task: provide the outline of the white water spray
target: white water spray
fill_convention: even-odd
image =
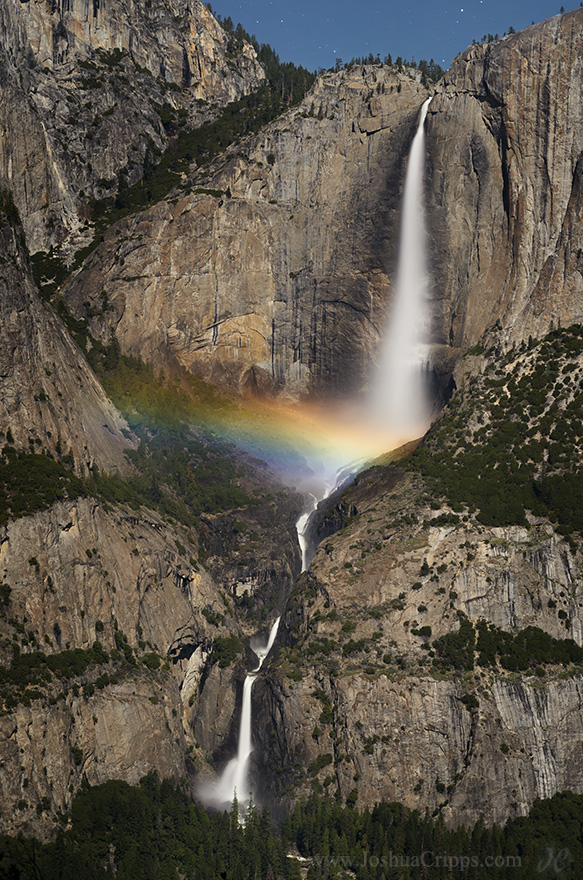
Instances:
[[[247,675],[244,683],[238,749],[237,755],[229,763],[218,780],[203,784],[200,791],[201,797],[207,804],[220,808],[231,804],[236,797],[242,812],[249,802],[252,793],[248,772],[249,759],[253,749],[252,742],[252,718],[251,691],[253,682],[272,648],[280,622],[279,616],[272,626],[266,644],[261,644],[253,640],[251,646],[258,659],[258,666]]]
[[[297,491],[304,494],[306,501],[306,507],[296,522],[296,528],[302,559],[302,572],[307,570],[313,558],[317,545],[311,540],[310,529],[311,521],[318,508],[319,503],[327,498],[340,487],[347,484],[366,464],[366,460],[362,459],[346,465],[339,466],[331,461],[326,464],[322,461],[317,471],[309,480],[302,481],[297,487]]]
[[[429,282],[426,263],[426,237],[423,204],[423,181],[425,158],[425,140],[424,125],[431,97],[424,102],[421,110],[418,128],[411,149],[406,176],[403,202],[398,267],[394,301],[390,313],[376,378],[371,391],[371,408],[375,420],[403,438],[409,439],[424,433],[428,426],[430,410],[427,396],[425,372],[429,362]]]

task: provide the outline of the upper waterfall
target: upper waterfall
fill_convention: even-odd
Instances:
[[[418,436],[426,430],[429,419],[429,402],[427,394],[425,373],[428,368],[430,323],[429,308],[429,280],[427,268],[425,219],[423,201],[423,186],[425,159],[425,122],[431,98],[422,105],[417,131],[413,141],[408,163],[403,200],[398,265],[394,299],[390,310],[378,366],[373,382],[370,401],[375,420],[405,439]]]

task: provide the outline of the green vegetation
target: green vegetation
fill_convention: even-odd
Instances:
[[[316,795],[300,800],[293,811],[285,815],[279,828],[274,827],[267,812],[249,808],[243,825],[239,820],[236,801],[230,812],[210,813],[190,802],[186,794],[172,783],[150,774],[135,787],[116,780],[92,788],[86,783],[73,802],[70,817],[63,816],[55,843],[43,843],[31,838],[0,836],[0,876],[22,880],[104,880],[114,874],[120,880],[249,880],[299,880],[303,875],[309,880],[342,880],[348,876],[361,880],[381,880],[392,876],[418,880],[443,880],[457,874],[481,880],[529,880],[536,876],[558,876],[573,880],[581,876],[580,868],[583,858],[583,796],[565,792],[545,801],[536,801],[528,816],[510,820],[502,827],[485,828],[480,821],[473,827],[447,828],[436,810],[433,818],[395,803],[378,803],[373,809],[356,810],[357,792],[354,788],[342,807],[340,800]],[[306,860],[304,875],[297,860],[287,854],[295,850]],[[446,784],[436,780],[436,790],[445,796]]]
[[[479,700],[475,694],[471,693],[466,693],[461,699],[461,701],[470,711],[479,709]]]
[[[224,668],[230,665],[238,659],[244,653],[244,646],[241,640],[235,636],[230,636],[226,637],[219,637],[214,640],[213,647],[213,659],[218,662],[220,667]]]
[[[63,679],[71,679],[83,675],[90,669],[110,662],[110,657],[97,640],[89,650],[79,649],[67,650],[50,655],[37,651],[22,654],[18,645],[13,643],[13,658],[10,667],[0,666],[0,700],[3,712],[9,710],[20,704],[28,705],[33,700],[46,696],[46,690],[49,685]],[[108,674],[100,677],[93,687],[103,687],[113,680]]]
[[[125,479],[118,476],[97,473],[86,483],[88,492],[108,502],[128,504],[134,508],[149,507],[189,527],[197,525],[200,514],[217,512],[256,505],[260,501],[236,485],[241,472],[232,455],[218,442],[214,445],[187,432],[177,433],[173,436],[163,433],[152,436],[142,434],[142,442],[138,450],[129,452],[128,457],[137,469]]]
[[[230,402],[206,383],[184,371],[175,379],[166,378],[162,373],[156,375],[152,367],[135,358],[121,355],[116,339],[105,346],[90,338],[88,360],[100,379],[104,388],[141,441],[138,449],[127,453],[134,469],[127,479],[96,473],[87,485],[88,491],[108,501],[139,506],[150,506],[188,526],[196,525],[201,512],[213,513],[258,505],[261,499],[240,488],[243,472],[237,462],[233,448],[204,429],[210,410],[215,417],[232,409]]]
[[[317,775],[321,769],[333,763],[333,755],[329,753],[324,753],[326,754],[321,754],[309,765],[308,770],[309,774],[313,776]]]
[[[417,63],[413,57],[410,61],[399,56],[394,61],[390,53],[381,61],[380,55],[373,55],[371,52],[368,56],[358,57],[353,57],[350,62],[345,63],[343,66],[345,70],[350,70],[353,66],[368,65],[381,66],[385,65],[396,68],[399,72],[403,72],[407,68],[420,71],[423,84],[435,83],[444,75],[445,70],[431,58],[429,62],[423,59]],[[342,63],[341,59],[337,59],[336,66],[336,71],[342,67]],[[382,87],[379,83],[378,91],[383,91]]]
[[[481,620],[478,626],[478,637],[476,646],[478,653],[478,665],[483,666],[496,666],[497,662],[506,670],[515,671],[525,671],[532,668],[534,664],[556,664],[566,665],[583,663],[583,649],[571,639],[558,640],[536,627],[530,626],[515,635],[501,630],[495,626]]]
[[[244,39],[253,43],[266,74],[266,81],[254,92],[225,106],[216,118],[192,130],[183,130],[184,117],[168,103],[155,107],[165,128],[177,133],[171,145],[156,164],[158,156],[154,150],[146,164],[143,178],[136,184],[128,187],[125,175],[119,174],[119,187],[116,197],[92,201],[93,218],[97,223],[95,240],[96,244],[105,227],[121,217],[142,210],[166,197],[181,181],[182,173],[188,171],[193,162],[199,167],[207,166],[232,144],[249,135],[255,133],[290,107],[299,104],[314,81],[316,75],[291,63],[283,63],[268,44],[260,44],[246,33],[240,25],[234,29],[231,18],[219,21],[230,36],[228,54],[234,59],[242,51]],[[208,190],[203,190],[217,197],[230,196],[229,192]],[[77,264],[81,263],[92,246],[78,255]]]
[[[0,187],[0,214],[4,215],[9,223],[20,223],[20,219],[18,210],[15,205],[12,194],[9,190]]]
[[[70,469],[72,462],[70,456],[58,461],[54,460],[49,453],[33,453],[17,452],[11,445],[5,445],[0,456],[0,524],[51,506],[58,501],[87,494],[84,484]]]
[[[432,664],[438,670],[472,671],[476,662],[481,667],[501,667],[509,671],[527,671],[538,665],[553,664],[562,665],[579,664],[583,663],[583,648],[579,647],[572,639],[556,639],[537,627],[530,626],[515,634],[505,631],[483,620],[477,623],[477,640],[474,625],[468,618],[462,620],[459,630],[455,633],[449,633],[435,640],[432,644],[436,654]]]
[[[92,495],[108,502],[127,504],[135,508],[147,506],[190,527],[197,524],[200,514],[256,506],[262,500],[240,488],[243,473],[237,462],[233,448],[203,429],[210,409],[215,414],[228,410],[231,404],[210,386],[185,372],[177,379],[168,379],[138,359],[122,356],[114,339],[106,346],[90,336],[86,321],[72,318],[63,302],[63,316],[72,334],[83,349],[108,394],[124,415],[141,442],[139,448],[126,453],[133,466],[131,474],[125,479],[117,475],[102,474],[95,467],[91,476],[83,481],[73,473],[74,462],[71,454],[63,455],[56,461],[49,452],[17,452],[10,434],[0,456],[0,524],[51,506],[57,501]]]
[[[69,275],[69,271],[66,265],[60,256],[51,248],[50,252],[40,251],[31,256],[31,265],[33,276],[38,287],[42,298],[48,300],[57,292]]]
[[[448,633],[434,641],[433,646],[437,656],[433,662],[434,666],[439,669],[452,669],[462,671],[472,671],[474,666],[475,630],[470,620],[464,618],[457,633]]]
[[[553,331],[541,342],[534,342],[495,361],[493,352],[487,353],[489,368],[481,375],[471,380],[468,389],[455,395],[442,416],[410,459],[408,466],[425,477],[436,496],[445,499],[457,510],[467,505],[481,523],[494,526],[527,525],[525,510],[554,520],[562,534],[583,531],[583,393],[580,389],[583,347],[583,325],[574,325],[569,328]]]
[[[161,782],[152,774],[142,779],[137,788],[120,781],[111,781],[91,789],[87,784],[74,800],[68,829],[59,831],[55,843],[43,844],[33,839],[0,837],[0,877],[28,880],[105,880],[114,876],[119,880],[209,880],[246,880],[251,877],[261,880],[301,880],[297,862],[288,858],[284,843],[274,829],[267,812],[248,811],[244,827],[239,821],[236,807],[229,813],[209,813],[190,802],[186,794],[169,782]]]
[[[583,855],[583,796],[566,792],[546,801],[536,801],[529,816],[508,821],[504,827],[485,828],[481,822],[471,828],[448,829],[439,817],[424,816],[397,803],[380,803],[370,810],[360,812],[353,807],[355,797],[345,808],[333,800],[314,795],[298,804],[293,813],[283,824],[285,839],[296,845],[301,855],[311,861],[307,876],[311,880],[354,877],[358,880],[380,880],[391,877],[413,880],[439,880],[457,875],[483,880],[502,879],[532,880],[536,876],[580,877],[580,860]],[[446,786],[438,780],[435,788],[445,794]]]

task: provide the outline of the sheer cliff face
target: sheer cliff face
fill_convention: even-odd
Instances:
[[[374,66],[321,77],[302,105],[265,128],[261,134],[234,147],[209,180],[193,179],[191,192],[116,225],[65,293],[78,313],[97,290],[106,289],[113,309],[93,332],[106,335],[114,330],[124,350],[157,362],[167,353],[191,370],[239,385],[253,382],[297,392],[361,388],[384,326],[390,276],[394,267],[403,166],[426,89],[412,77]],[[203,194],[202,187],[218,195]]]
[[[2,389],[0,400],[0,431],[6,436],[10,430],[15,446],[27,450],[35,443],[55,454],[73,454],[77,471],[83,475],[95,464],[101,469],[125,471],[127,467],[124,451],[136,445],[121,432],[128,427],[104,393],[82,354],[63,327],[51,307],[42,303],[31,277],[28,259],[22,244],[20,227],[9,222],[4,215],[0,214],[0,370]]]
[[[23,655],[41,650],[50,656],[78,648],[88,652],[98,641],[110,657],[92,664],[85,671],[52,676],[43,664],[40,679],[27,684],[26,673],[16,688],[16,701],[9,702],[4,678],[0,722],[0,789],[4,806],[0,822],[3,833],[18,829],[43,835],[51,833],[55,811],[68,809],[84,775],[92,785],[117,777],[135,784],[147,771],[156,770],[161,776],[188,780],[194,789],[195,773],[212,773],[208,759],[236,752],[238,696],[244,669],[236,662],[220,669],[212,647],[218,638],[247,637],[261,625],[234,608],[238,586],[248,592],[246,607],[255,600],[271,606],[282,600],[299,568],[299,554],[291,536],[298,501],[280,498],[237,512],[238,526],[249,534],[219,560],[210,554],[205,567],[195,559],[200,534],[167,522],[155,512],[102,503],[92,498],[71,500],[0,526],[0,584],[10,587],[9,604],[0,605],[0,665],[10,668],[16,643]],[[234,544],[227,517],[206,517],[203,527],[208,545]],[[261,546],[255,544],[260,530]]]
[[[324,542],[285,611],[279,655],[254,686],[258,765],[267,779],[282,779],[308,791],[306,768],[320,756],[331,756],[308,772],[327,787],[336,781],[344,798],[357,788],[361,804],[395,798],[414,808],[439,808],[450,822],[500,821],[566,786],[583,791],[582,692],[580,676],[548,666],[540,677],[507,675],[481,668],[465,675],[430,673],[428,640],[456,631],[461,621],[487,619],[508,632],[533,624],[556,636],[583,640],[581,557],[540,518],[529,528],[489,529],[469,520],[450,527],[430,522],[436,515],[417,480],[376,470],[360,480],[347,502],[356,516],[343,533]],[[173,360],[212,379],[294,393],[361,389],[384,325],[396,254],[400,197],[407,156],[426,89],[410,75],[372,66],[321,77],[306,102],[225,154],[205,176],[193,170],[180,193],[114,226],[64,292],[77,314],[90,316],[91,332],[106,342],[114,330],[122,350],[161,365]],[[100,668],[65,685],[54,679],[43,696],[27,695],[0,718],[0,779],[6,828],[42,829],[54,824],[42,802],[63,810],[85,774],[91,783],[118,776],[134,782],[150,768],[178,777],[193,771],[186,750],[204,767],[234,748],[241,667],[220,667],[211,651],[218,637],[249,634],[258,622],[233,610],[238,598],[270,613],[297,576],[296,507],[275,499],[246,511],[201,517],[200,530],[184,530],[154,514],[81,498],[11,522],[0,529],[0,583],[11,587],[9,609],[0,591],[0,656],[7,667],[15,640],[23,653],[89,648],[98,638],[109,653],[128,643],[139,662],[114,661],[115,680],[95,685]],[[428,116],[428,213],[435,278],[436,340],[448,365],[498,320],[503,344],[582,317],[581,197],[583,9],[462,55],[437,90]],[[70,253],[92,235],[82,216],[87,198],[115,191],[119,173],[132,183],[168,138],[151,106],[168,101],[196,118],[193,97],[225,101],[257,85],[262,76],[249,49],[227,66],[225,36],[200,4],[151,6],[121,0],[49,6],[8,0],[1,7],[0,169],[16,195],[31,251],[62,240]],[[22,449],[37,438],[44,449],[72,451],[79,470],[124,468],[124,426],[52,310],[37,297],[18,226],[0,225],[0,428]],[[144,654],[157,651],[171,669],[151,669]],[[205,566],[195,560],[200,538],[208,553]],[[480,370],[478,358],[458,362]]]
[[[399,207],[407,154],[426,89],[406,76],[370,67],[322,77],[302,105],[233,150],[220,171],[197,185],[218,191],[218,197],[192,193],[158,206],[115,227],[66,293],[80,314],[85,301],[106,288],[115,308],[101,334],[115,330],[124,349],[156,361],[164,350],[190,369],[235,384],[261,378],[262,384],[293,392],[345,390],[364,386],[389,307],[397,246]],[[476,343],[498,319],[502,324],[504,344],[548,331],[551,324],[576,322],[583,317],[582,192],[583,111],[580,99],[583,83],[583,10],[576,10],[493,44],[470,47],[437,87],[427,120],[427,201],[433,275],[435,364],[440,372],[449,372],[460,351]]]
[[[581,744],[583,689],[579,670],[568,674],[561,665],[524,674],[478,665],[464,673],[431,669],[435,641],[447,633],[457,633],[463,621],[487,620],[509,633],[534,625],[560,639],[571,637],[580,644],[583,636],[581,557],[544,520],[533,521],[531,528],[486,528],[470,522],[452,526],[430,525],[443,512],[430,509],[416,478],[378,469],[363,474],[341,500],[348,526],[321,543],[309,573],[298,584],[283,621],[280,652],[272,660],[269,681],[259,680],[254,688],[258,778],[269,781],[272,796],[285,797],[285,791],[307,792],[313,784],[338,786],[345,798],[355,789],[361,807],[383,799],[399,801],[415,809],[439,809],[450,824],[474,824],[480,817],[488,824],[527,813],[535,798],[549,797],[564,788],[583,792],[583,748]]]
[[[52,675],[44,661],[36,678],[25,673],[11,687],[3,675],[0,697],[0,790],[4,807],[0,819],[2,831],[22,830],[43,835],[52,831],[54,811],[67,809],[84,776],[93,784],[117,777],[135,783],[152,768],[165,777],[193,779],[194,767],[208,770],[208,755],[221,753],[236,737],[234,715],[240,672],[234,665],[220,670],[212,653],[216,638],[255,633],[263,607],[271,607],[289,591],[300,566],[294,527],[299,503],[274,483],[267,468],[246,458],[240,461],[239,475],[256,499],[248,509],[202,517],[199,532],[170,523],[156,512],[103,503],[94,498],[70,499],[33,514],[0,524],[0,669],[14,669],[15,657],[41,651],[49,655],[69,656],[76,649],[89,652],[97,640],[110,657],[96,657],[85,669]],[[90,467],[127,476],[129,465],[123,452],[137,445],[51,306],[41,301],[32,280],[22,230],[9,199],[2,193],[0,220],[0,441],[21,450],[50,453],[55,459],[72,452],[78,474],[88,476]],[[206,567],[195,560],[205,543],[208,550]],[[236,598],[246,592],[242,615],[235,610]],[[11,466],[10,452],[1,461],[4,477]]]
[[[475,343],[486,329],[499,320],[507,343],[546,333],[553,326],[581,321],[583,314],[583,227],[581,223],[583,158],[583,10],[577,9],[490,45],[475,46],[459,57],[441,82],[431,106],[427,128],[429,172],[428,193],[436,290],[442,314],[437,339],[462,349]]]
[[[17,0],[7,0],[0,11],[0,129],[3,133],[0,151],[0,174],[9,182],[26,229],[29,248],[34,252],[65,241],[64,252],[71,255],[91,238],[84,226],[89,200],[115,193],[121,180],[134,184],[169,141],[158,112],[165,103],[182,112],[191,126],[204,118],[203,104],[222,105],[256,88],[265,77],[252,47],[247,44],[231,58],[228,36],[200,0],[185,3],[170,0],[154,5],[141,0],[69,0],[50,3],[22,3]]]
[[[143,650],[159,652],[163,657],[188,636],[190,640],[205,633],[206,622],[201,614],[201,607],[221,607],[220,596],[210,577],[196,573],[176,549],[176,538],[186,542],[186,535],[174,531],[151,512],[142,517],[129,510],[105,508],[92,499],[56,504],[51,510],[21,519],[0,528],[0,562],[4,578],[11,587],[9,616],[25,622],[29,634],[34,633],[38,648],[51,654],[70,648],[89,649],[96,639],[111,654],[121,633],[139,656]],[[3,711],[0,721],[1,791],[6,808],[1,819],[3,832],[17,827],[44,834],[52,809],[66,810],[85,773],[91,784],[121,777],[137,784],[141,776],[157,767],[162,776],[177,778],[186,774],[186,746],[179,687],[182,676],[179,663],[174,672],[149,670],[142,664],[127,665],[110,662],[92,669],[76,682],[53,680],[31,702],[21,698],[17,707]],[[6,637],[14,632],[4,613],[0,620],[3,664],[11,659]],[[42,816],[34,809],[43,799],[50,805]],[[95,686],[96,678],[105,673],[105,680]],[[27,562],[34,554],[35,566]]]

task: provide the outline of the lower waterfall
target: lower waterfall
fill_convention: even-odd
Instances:
[[[228,764],[219,779],[201,786],[200,793],[204,803],[221,808],[231,804],[236,798],[242,811],[249,803],[251,798],[251,784],[248,777],[249,758],[253,749],[251,732],[252,724],[251,690],[253,683],[275,640],[280,621],[278,616],[271,628],[267,642],[263,645],[252,640],[251,647],[258,659],[258,666],[247,674],[244,684],[238,747],[237,755]]]

